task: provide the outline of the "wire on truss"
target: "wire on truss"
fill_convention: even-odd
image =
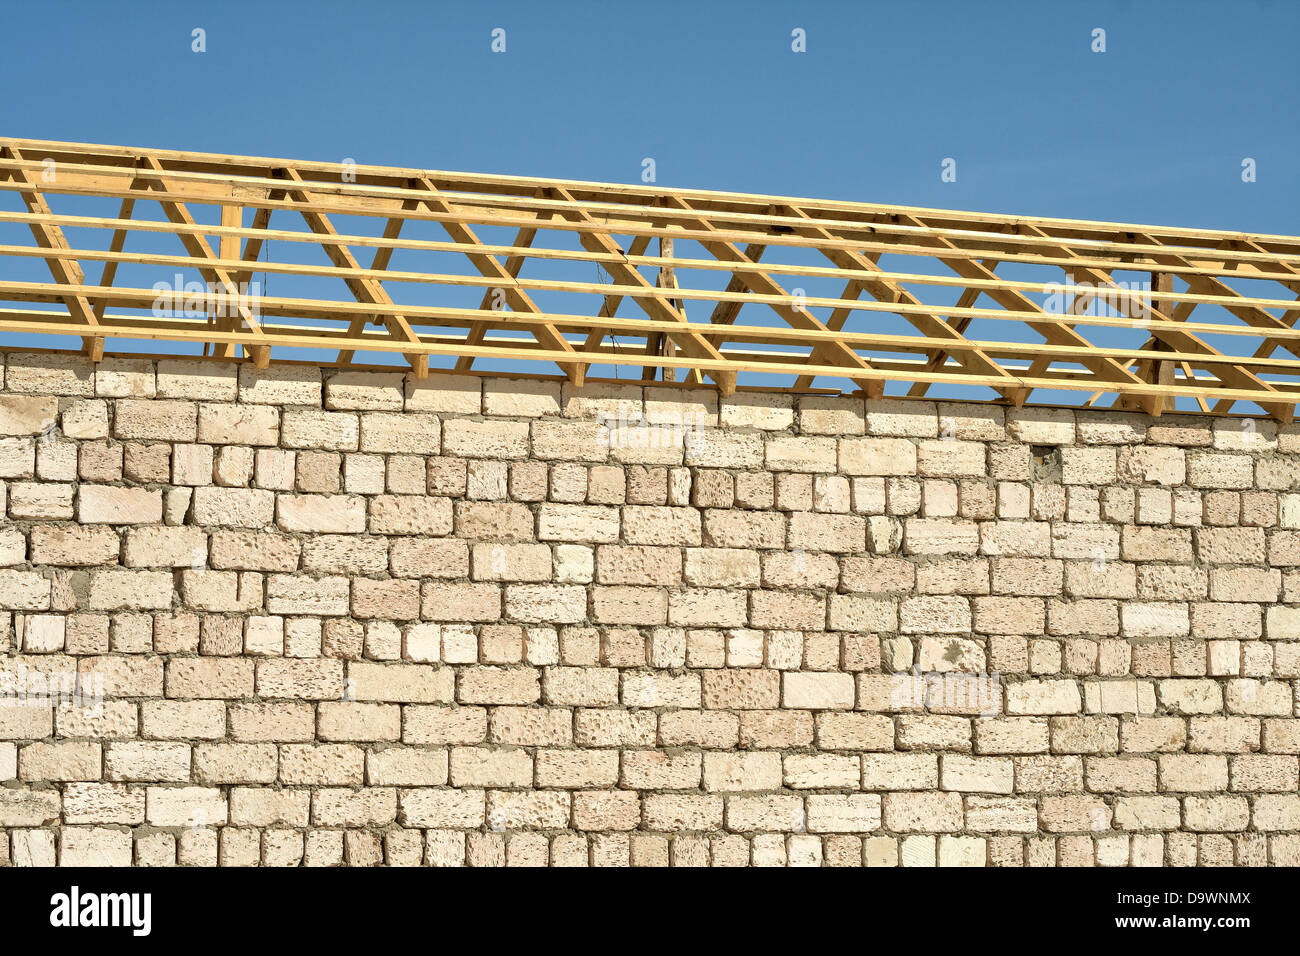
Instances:
[[[613,284],[613,277],[603,267],[599,261],[594,262],[596,273],[596,278],[597,284],[606,285]],[[619,349],[619,345],[613,331],[606,332],[616,355]],[[618,363],[613,363],[614,377],[617,381],[620,377]]]

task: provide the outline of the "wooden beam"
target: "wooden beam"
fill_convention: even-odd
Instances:
[[[671,321],[686,324],[688,320],[682,312],[659,298],[645,296],[644,291],[656,288],[637,269],[612,261],[607,268],[612,276],[621,278],[624,283],[643,291],[636,293],[627,293],[628,297],[651,318]],[[725,361],[713,342],[691,333],[677,341],[683,352],[693,357],[715,361]],[[596,232],[579,233],[579,240],[586,249],[604,251],[607,255],[620,249],[610,235]],[[735,374],[714,368],[709,372],[722,394],[727,396],[735,391],[737,378]],[[574,218],[586,225],[596,225],[595,220],[584,209],[573,213],[565,213],[565,218]],[[573,197],[562,187],[557,187],[557,194],[569,202]]]
[[[249,188],[266,185],[285,164],[313,174],[320,195],[350,199],[356,207],[325,209],[330,213],[383,214],[403,201],[411,177],[429,179],[437,188],[487,194],[494,209],[509,210],[518,218],[534,218],[545,206],[556,207],[568,201],[535,198],[539,192],[559,186],[573,189],[579,198],[571,201],[610,224],[608,213],[645,217],[661,200],[658,191],[625,186],[372,167],[345,167],[339,164],[295,162],[154,150],[96,153],[97,147],[36,141],[43,147],[65,147],[54,154],[73,164],[71,180],[85,180],[90,189],[105,193],[115,176],[121,177],[121,152],[167,158],[169,178],[182,180],[197,193],[177,199],[203,201],[222,193],[222,185],[235,166]],[[938,229],[977,233],[984,229],[1001,236],[997,240],[1002,248],[1061,244],[1105,250],[1120,255],[1132,255],[1137,246],[1129,237],[1139,234],[1151,235],[1162,243],[1212,251],[1216,262],[1289,261],[1300,264],[1300,242],[1290,236],[1255,236],[1223,231],[1028,217],[1010,217],[952,211],[806,199],[797,200],[741,194],[678,190],[721,229],[727,223],[758,224],[767,231],[797,224],[764,210],[795,201],[833,232],[899,236]],[[1259,252],[1225,249],[1222,239],[1252,239],[1270,246]],[[901,220],[920,216],[928,224],[923,231]],[[1016,229],[1028,225],[1050,234],[1049,239]],[[343,182],[344,170],[360,175],[356,183]],[[95,170],[103,175],[83,177],[76,170]],[[110,164],[97,166],[91,159],[97,155]],[[28,141],[2,140],[19,146]]]
[[[209,284],[223,287],[228,298],[223,307],[229,313],[229,301],[235,302],[235,314],[228,316],[224,324],[232,329],[241,321],[256,337],[260,332],[260,325],[256,317],[243,301],[243,292],[231,272],[224,268],[210,264],[217,256],[203,235],[188,232],[180,235],[181,241],[192,258],[200,260],[194,265]],[[184,204],[167,197],[165,181],[160,178],[147,184],[156,191],[152,198],[159,202],[168,218],[177,223],[191,228],[197,225]],[[253,346],[251,353],[255,366],[264,369],[270,362],[270,346]],[[141,167],[158,172],[163,170],[157,158],[146,156],[140,159]],[[174,294],[179,295],[182,290],[174,290]]]
[[[535,240],[538,230],[530,225],[519,230],[512,245],[520,250],[529,248]],[[505,270],[511,279],[517,280],[527,257],[523,253],[509,256],[505,264]],[[498,303],[498,289],[488,289],[484,294],[479,308],[482,310],[495,309]],[[488,329],[488,323],[480,323],[471,328],[467,341],[470,345],[482,341]],[[475,358],[466,354],[457,360],[456,367],[458,371],[469,371]]]
[[[1190,332],[1170,326],[1176,326],[1165,313],[1153,306],[1145,306],[1146,310],[1154,320],[1164,324],[1151,326],[1152,334],[1178,351],[1203,353],[1212,356],[1223,356],[1221,352]],[[1229,384],[1269,391],[1274,388],[1243,367],[1220,366],[1219,374]],[[1131,300],[1131,293],[1117,287],[1109,274],[1090,268],[1082,268],[1083,274],[1100,287],[1105,287],[1125,295]],[[1264,404],[1265,410],[1280,421],[1289,422],[1293,416],[1294,406],[1282,404]],[[1158,415],[1164,405],[1153,397],[1144,397],[1139,400],[1140,406],[1153,415]],[[1069,254],[1069,248],[1062,248],[1061,253]],[[1191,360],[1192,366],[1198,364],[1195,360]]]
[[[388,267],[395,249],[386,245],[375,250],[369,272],[374,273],[386,271]],[[401,216],[388,219],[382,234],[384,239],[391,240],[398,238],[405,221]],[[341,350],[336,360],[339,365],[349,365],[353,363],[354,352],[350,350]],[[416,361],[416,377],[425,377],[428,371],[427,361]],[[360,332],[364,325],[364,320],[360,327],[356,329],[354,334]],[[414,202],[404,204],[404,210],[408,205],[414,209]]]
[[[856,292],[859,287],[880,301],[909,305],[915,307],[924,304],[900,285],[889,280],[857,280],[853,285]],[[899,313],[925,335],[963,341],[964,336],[940,316],[935,313]],[[832,252],[826,251],[826,255],[837,265],[867,272],[880,271],[876,263],[860,253],[848,251]],[[978,350],[958,353],[954,356],[961,365],[974,373],[995,374],[1000,370],[998,365]],[[998,393],[1020,405],[1024,399],[1023,391],[1012,387],[1010,382],[1007,388],[998,389]],[[812,219],[796,206],[791,209],[801,218]],[[813,226],[818,235],[829,236],[822,227]]]
[[[105,259],[101,274],[99,285],[105,287],[112,286],[115,281],[119,259]],[[117,254],[122,252],[128,231],[125,227],[114,231],[110,240],[109,252]],[[119,212],[118,218],[124,221],[130,219],[134,208],[134,200],[123,200]],[[97,319],[102,318],[107,303],[102,300],[96,303],[94,310]]]
[[[43,216],[50,215],[50,209],[42,193],[26,171],[19,169],[8,169],[5,174],[18,185],[19,195],[30,213]],[[68,285],[80,285],[84,283],[84,273],[77,261],[58,257],[45,258],[47,265],[55,281]],[[33,223],[30,228],[39,246],[48,250],[68,250],[68,244],[59,226]],[[70,296],[64,300],[71,314],[92,329],[100,323],[90,302],[83,296]],[[90,334],[82,337],[82,352],[97,362],[103,355],[104,339],[100,334]],[[0,156],[7,155],[19,162],[23,162],[23,155],[15,145],[0,148]]]
[[[463,223],[443,222],[443,226],[454,241],[465,246],[466,255],[483,276],[501,281],[501,288],[507,302],[514,311],[536,314],[542,312],[527,294],[519,287],[513,275],[492,255],[473,249],[482,245],[473,230]],[[416,180],[423,191],[421,202],[433,212],[445,212],[450,209],[447,200],[440,195],[436,186],[425,178]],[[531,331],[540,343],[560,352],[573,351],[571,346],[552,326],[544,325]],[[581,384],[583,375],[579,365],[564,363],[560,366],[571,382]]]
[[[732,243],[725,241],[703,242],[706,249],[718,259],[733,264],[733,276],[751,290],[789,299],[789,294],[764,271],[743,251]],[[827,347],[828,364],[842,367],[844,375],[854,381],[871,397],[878,397],[883,394],[884,383],[878,379],[855,376],[854,372],[871,369],[871,363],[841,341]],[[829,331],[805,306],[773,303],[770,307],[793,327]],[[672,197],[670,201],[680,208],[690,208],[682,197]],[[699,218],[705,232],[709,231],[708,223]]]
[[[304,211],[303,218],[312,232],[332,239],[322,240],[321,245],[332,262],[340,269],[360,269],[359,264],[347,246],[337,240],[337,233],[328,217],[323,213]],[[348,279],[345,283],[359,303],[394,305],[393,301],[378,279]],[[404,314],[385,314],[382,320],[391,335],[400,342],[414,342],[419,341]],[[291,167],[286,167],[282,172],[283,177],[295,185],[285,187],[285,194],[301,203],[311,203],[310,194],[301,175]],[[418,379],[428,374],[427,357],[418,353],[402,352]]]

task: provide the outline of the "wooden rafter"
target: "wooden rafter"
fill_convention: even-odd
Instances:
[[[526,249],[531,245],[538,231],[531,227],[522,227],[517,234],[513,246]],[[513,279],[517,279],[526,259],[525,255],[513,255],[506,260],[505,267],[506,273]],[[483,340],[489,328],[488,323],[482,322],[471,327],[467,336],[467,344],[477,344]],[[497,308],[498,299],[500,294],[499,290],[490,288],[484,292],[479,309],[486,310]],[[456,368],[460,371],[470,371],[475,356],[466,355],[457,360]]]
[[[607,268],[610,273],[638,291],[626,294],[652,319],[663,319],[682,324],[689,324],[685,315],[662,298],[646,296],[646,292],[657,288],[636,269],[620,262],[610,262]],[[681,337],[679,344],[683,352],[694,357],[715,361],[723,358],[712,342],[695,333]],[[579,233],[580,242],[589,250],[598,250],[608,255],[621,249],[611,235],[594,233]],[[709,373],[723,394],[731,394],[736,388],[736,375],[729,372],[720,373],[715,369]],[[592,224],[595,220],[583,209],[565,215],[578,218],[583,224]],[[560,186],[556,191],[564,199],[571,202],[573,197]]]
[[[733,276],[752,291],[789,300],[791,296],[744,251],[730,241],[701,241],[705,249],[721,261],[733,263]],[[847,373],[871,369],[871,364],[843,341],[836,341],[825,347],[830,363],[842,367],[847,376],[873,397],[879,397],[883,392],[883,382],[877,379],[857,377]],[[821,331],[830,331],[804,305],[770,302],[772,309],[793,327]],[[679,208],[690,210],[689,203],[683,197],[673,196],[670,201]],[[709,224],[703,219],[696,220],[705,232],[711,231]]]
[[[1146,306],[1152,320],[1163,324],[1153,327],[1153,336],[1173,349],[1219,357],[1224,354],[1189,331],[1184,331],[1176,327],[1179,323],[1154,306]],[[1270,391],[1275,389],[1246,368],[1227,365],[1216,365],[1217,375],[1228,384]],[[1120,289],[1108,272],[1089,267],[1080,267],[1081,274],[1098,286],[1123,293],[1125,303],[1131,301],[1131,293]],[[1268,403],[1263,406],[1273,417],[1290,422],[1294,406]],[[1138,406],[1157,415],[1163,406],[1160,397],[1144,397],[1137,400]],[[1060,254],[1070,254],[1070,249],[1062,247]],[[1190,360],[1189,364],[1196,368],[1200,363]],[[1263,313],[1267,319],[1275,321],[1271,315]],[[1165,294],[1172,289],[1164,289]]]
[[[539,315],[541,310],[518,284],[516,279],[494,255],[479,250],[482,244],[473,230],[466,223],[447,220],[442,223],[452,240],[466,247],[464,252],[483,277],[501,282],[500,290],[513,311]],[[448,214],[451,208],[447,199],[439,194],[438,186],[421,176],[413,182],[419,190],[421,203],[436,214]],[[538,328],[530,330],[538,342],[561,352],[573,351],[566,340],[550,324],[543,324]],[[565,363],[560,366],[570,381],[581,384],[582,378],[581,366]]]
[[[222,260],[240,258],[240,245],[238,237],[227,234],[216,237],[218,257]],[[242,224],[243,210],[240,206],[228,204],[220,206],[220,220],[223,227],[237,227]],[[214,345],[212,352],[216,357],[229,359],[236,355],[236,347],[228,343]],[[238,288],[243,288],[248,279],[242,278],[243,274],[237,272],[232,274]],[[210,324],[216,324],[218,317],[214,314],[210,319]],[[209,347],[205,345],[204,355],[209,354]],[[109,262],[106,267],[113,264]]]
[[[601,308],[597,315],[598,318],[610,318],[615,317],[624,296],[616,293],[606,293],[603,297]],[[651,241],[650,236],[638,236],[631,241],[626,258],[630,261],[637,259],[644,253]],[[588,334],[584,343],[584,351],[594,351],[608,334],[604,328],[593,328]]]
[[[1252,358],[1268,358],[1280,347],[1285,347],[1295,355],[1296,347],[1290,347],[1271,339],[1267,339],[1258,346]],[[1296,281],[1277,280],[1292,292],[1300,292],[1300,268],[1287,264],[1282,264],[1282,268],[1296,277]],[[1281,324],[1292,329],[1300,319],[1300,309],[1290,309],[1281,316]],[[1234,402],[1226,399],[1216,403],[1214,410],[1221,413],[1230,410]],[[1260,245],[1252,240],[1240,240],[1241,244],[1258,251],[1264,251]],[[1206,405],[1202,400],[1201,405]]]
[[[851,282],[855,298],[860,291],[864,291],[880,301],[916,306],[924,305],[917,298],[897,283],[886,279],[868,279]],[[925,335],[964,341],[963,334],[935,313],[903,313],[904,317]],[[977,374],[1006,374],[1001,368],[978,349],[954,354],[960,365]],[[826,256],[842,268],[854,268],[867,273],[882,272],[874,261],[859,253],[851,251],[825,252]],[[1019,405],[1023,403],[1028,394],[1023,388],[1008,388],[998,389],[1003,396]],[[822,226],[813,225],[814,234],[826,239],[831,236]],[[812,219],[796,206],[791,209],[801,218]]]
[[[396,248],[391,246],[381,246],[375,250],[369,271],[373,273],[386,271]],[[398,238],[405,222],[400,216],[388,219],[382,234],[383,238],[389,240]],[[351,364],[355,354],[353,350],[345,349],[339,351],[337,362],[342,365]],[[415,364],[417,377],[427,376],[427,361],[418,361]],[[354,321],[349,327],[350,333],[355,335],[365,326],[363,321],[360,326]],[[403,204],[403,210],[415,209],[415,201],[408,201]]]
[[[194,261],[194,266],[211,286],[217,286],[224,295],[219,304],[226,315],[225,323],[213,323],[214,328],[225,326],[233,330],[240,322],[256,337],[262,334],[259,321],[243,300],[243,292],[233,273],[225,267],[212,265],[219,258],[203,235],[188,231],[179,235],[180,241]],[[155,193],[152,198],[156,199],[171,222],[192,229],[198,226],[184,203],[169,198],[166,181],[160,177],[147,183]],[[270,362],[270,346],[256,345],[250,349],[256,367],[266,367]],[[161,163],[155,156],[143,156],[139,162],[141,168],[157,173],[162,171]],[[230,314],[232,300],[236,314]],[[181,290],[175,289],[172,294],[180,296]]]
[[[973,307],[981,294],[981,289],[966,287],[957,299],[956,308],[961,309]],[[949,357],[947,350],[940,350],[926,362],[926,369],[931,371],[943,367]],[[909,387],[908,397],[923,397],[931,386],[928,382],[915,382]],[[964,333],[972,320],[969,316],[961,316],[950,322],[957,332]],[[982,264],[994,271],[997,265],[996,261],[981,260]]]
[[[105,259],[101,273],[100,286],[111,287],[115,281],[119,260],[113,259]],[[125,227],[114,231],[109,244],[109,252],[114,253],[121,253],[128,231]],[[133,212],[134,206],[134,200],[122,200],[118,216],[120,220],[129,220]],[[94,306],[95,315],[97,320],[102,319],[106,303],[102,300]]]
[[[360,266],[348,247],[336,239],[338,234],[328,217],[323,213],[303,210],[303,218],[313,233],[331,238],[322,242],[321,246],[337,268],[359,270]],[[375,305],[393,305],[393,301],[377,278],[344,280],[357,301]],[[406,317],[400,313],[385,316],[382,320],[393,337],[400,342],[416,342],[417,338]],[[291,167],[284,167],[281,175],[295,185],[284,188],[286,195],[301,203],[308,204],[311,196],[301,175]],[[428,374],[427,356],[411,353],[403,353],[418,378]],[[350,334],[354,336],[360,332],[355,320],[350,327]]]
[[[16,184],[19,194],[29,213],[45,217],[51,213],[46,199],[27,171],[18,168],[5,170],[6,176]],[[61,257],[48,257],[46,262],[56,281],[69,285],[81,285],[84,281],[84,274],[78,261]],[[32,234],[41,248],[52,251],[59,250],[66,251],[69,247],[63,232],[59,226],[33,222],[31,226]],[[88,327],[97,327],[101,315],[84,296],[69,295],[64,301],[70,313]],[[96,333],[82,337],[83,351],[96,361],[103,356],[104,338]],[[24,157],[16,145],[0,147],[0,156],[7,155],[21,164]]]

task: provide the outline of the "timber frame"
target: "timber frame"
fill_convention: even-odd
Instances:
[[[117,354],[188,354],[267,365],[278,360],[353,367],[359,353],[387,353],[418,377],[491,361],[584,383],[594,367],[687,385],[733,392],[739,384],[800,390],[856,390],[869,397],[895,396],[1061,404],[1063,394],[1083,404],[1145,410],[1256,411],[1290,422],[1300,390],[1300,237],[985,214],[871,204],[0,138],[0,346],[11,336],[56,336],[95,361]],[[202,281],[191,308],[160,308],[158,285],[185,275]],[[267,287],[293,286],[295,296],[244,292],[259,273]],[[108,339],[131,347],[106,353]]]

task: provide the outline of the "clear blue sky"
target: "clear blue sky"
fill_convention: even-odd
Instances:
[[[1291,0],[1224,2],[689,2],[357,3],[133,2],[126,6],[94,1],[8,5],[3,71],[14,84],[0,107],[6,135],[158,147],[622,182],[638,182],[643,157],[654,156],[664,185],[1059,216],[1291,233],[1300,217],[1299,5]],[[1242,184],[1239,162],[1248,155],[1258,161],[1258,182]],[[947,156],[958,160],[958,182],[940,183],[939,164]],[[490,52],[490,30],[507,30],[507,53]],[[190,52],[192,28],[207,30],[207,53]],[[1107,30],[1107,53],[1089,51],[1094,27]],[[807,30],[807,53],[792,53],[790,32]]]
[[[3,69],[12,89],[0,102],[3,134],[13,136],[620,182],[639,182],[643,157],[655,158],[659,184],[1023,214],[1294,233],[1300,220],[1299,4],[1287,0],[1227,2],[774,2],[272,3],[96,2],[13,4],[6,9]],[[940,162],[957,159],[957,183],[940,182]],[[506,54],[491,52],[491,30],[506,29]],[[1257,161],[1257,182],[1241,182],[1242,158]],[[207,52],[191,53],[191,30],[206,30]],[[793,28],[806,30],[807,53],[791,52]],[[1091,52],[1093,28],[1106,30],[1106,53]]]

